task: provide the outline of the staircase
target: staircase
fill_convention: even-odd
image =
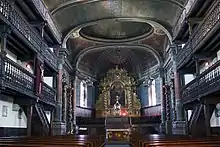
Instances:
[[[192,136],[205,135],[205,124],[204,125],[205,121],[203,107],[203,105],[201,104],[199,105],[198,105],[195,107],[189,120],[189,131]],[[203,128],[204,128],[204,129],[200,129]]]
[[[44,108],[41,104],[37,103],[36,105],[35,103],[35,111],[37,112],[39,120],[40,120],[42,127],[44,135],[49,135],[50,131],[50,125],[45,113]]]

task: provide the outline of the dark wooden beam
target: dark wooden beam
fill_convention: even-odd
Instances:
[[[190,25],[199,24],[202,22],[203,18],[201,17],[190,17],[192,18],[188,18],[188,22],[189,20]]]
[[[207,136],[211,136],[211,131],[210,118],[211,118],[210,115],[210,108],[209,104],[203,104],[203,107],[205,119],[206,130],[206,134]]]

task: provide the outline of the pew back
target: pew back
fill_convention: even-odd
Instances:
[[[0,138],[0,146],[24,146],[29,147],[27,146],[34,147],[57,147],[71,147],[69,146],[74,147],[98,147],[102,145],[104,141],[104,136],[90,136],[84,135],[72,136],[68,135],[70,136],[57,136],[39,137],[10,137]]]
[[[139,136],[136,133],[135,137],[133,134],[131,141],[134,147],[166,147],[170,146],[177,147],[205,147],[218,146],[220,147],[220,137],[204,138],[192,138],[188,136],[171,136],[157,135]]]

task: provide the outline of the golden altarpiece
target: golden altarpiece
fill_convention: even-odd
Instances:
[[[96,104],[96,117],[104,117],[108,116],[109,117],[121,116],[138,117],[140,116],[140,107],[141,107],[139,99],[137,97],[136,90],[136,86],[134,78],[128,75],[127,71],[123,69],[119,69],[117,66],[115,69],[110,69],[107,73],[106,77],[101,81],[100,86],[100,92],[98,100]]]

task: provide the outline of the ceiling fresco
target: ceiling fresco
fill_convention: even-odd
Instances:
[[[153,31],[153,27],[147,23],[127,21],[124,21],[110,20],[111,19],[107,20],[99,21],[97,24],[91,25],[81,29],[79,33],[83,37],[91,40],[103,42],[118,42],[127,41],[129,40],[130,41],[145,37],[150,35]]]
[[[98,76],[106,72],[109,68],[113,68],[117,65],[127,70],[131,73],[138,75],[155,66],[162,66],[163,58],[166,54],[165,50],[172,40],[172,30],[176,23],[183,9],[183,7],[187,0],[44,0],[45,3],[50,10],[55,22],[63,34],[63,45],[67,47],[70,52],[68,59],[73,66],[85,72]],[[149,51],[149,49],[154,51]]]

